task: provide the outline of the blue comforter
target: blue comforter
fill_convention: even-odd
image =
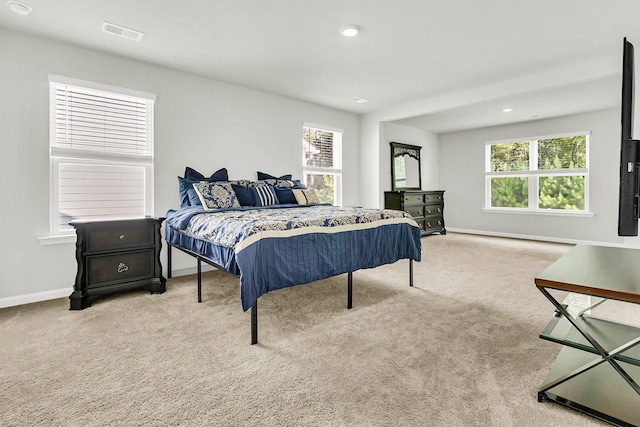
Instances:
[[[420,229],[409,215],[401,211],[327,206],[276,205],[269,208],[240,208],[205,212],[201,207],[192,207],[169,213],[166,224],[169,244],[180,246],[187,239],[193,251],[194,243],[206,243],[207,250],[202,254],[231,273],[240,275],[240,293],[243,309],[247,311],[262,294],[278,289],[311,282],[336,275],[395,262],[400,259],[421,260]]]

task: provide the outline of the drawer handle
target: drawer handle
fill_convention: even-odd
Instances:
[[[124,240],[125,239],[125,235],[123,234],[119,236],[120,241],[121,240]]]
[[[120,273],[126,272],[129,268],[126,264],[121,262],[118,266],[117,270],[119,274]]]
[[[438,213],[441,213],[442,211],[442,210],[439,206],[437,209]]]

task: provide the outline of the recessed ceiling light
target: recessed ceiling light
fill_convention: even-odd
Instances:
[[[32,7],[24,3],[18,1],[12,0],[7,0],[7,4],[10,9],[10,10],[19,15],[23,15],[23,16],[27,15],[32,12]]]
[[[513,108],[511,107],[506,107],[501,110],[505,113],[507,113],[513,111]]]
[[[365,103],[370,102],[370,100],[365,98],[359,97],[355,97],[350,100],[357,103]]]
[[[346,25],[348,26],[344,26],[339,29],[339,33],[346,37],[351,37],[355,36],[359,33],[360,29],[361,28],[355,25]]]

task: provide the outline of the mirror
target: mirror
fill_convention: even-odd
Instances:
[[[421,170],[420,151],[422,147],[395,142],[391,142],[391,159],[392,191],[405,190],[421,190]]]

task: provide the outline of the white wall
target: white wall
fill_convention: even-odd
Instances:
[[[617,236],[619,146],[619,109],[610,110],[518,124],[445,134],[440,135],[440,182],[445,192],[445,220],[447,228],[492,234],[507,234],[554,240],[567,240],[616,244],[623,244],[625,240]],[[589,142],[590,152],[590,166],[589,210],[596,215],[590,218],[497,213],[483,212],[484,202],[484,142],[566,133],[577,131],[591,131]]]
[[[178,206],[177,179],[187,165],[207,175],[226,166],[232,179],[240,178],[255,179],[257,170],[278,175],[289,173],[301,179],[301,133],[303,121],[343,129],[343,201],[345,205],[359,205],[359,120],[356,115],[231,85],[157,66],[0,29],[0,96],[0,121],[4,140],[0,176],[3,204],[0,214],[3,231],[0,272],[0,306],[68,295],[74,282],[76,269],[74,244],[42,246],[38,239],[49,234],[49,103],[48,74],[55,74],[154,93],[157,97],[155,112],[155,168],[154,215],[163,217],[167,210]],[[178,253],[173,266],[178,269],[194,266],[194,260]],[[163,250],[164,269],[167,250]]]
[[[422,189],[427,190],[440,190],[439,185],[439,152],[438,135],[433,133],[414,128],[391,123],[382,123],[380,157],[382,158],[380,175],[387,178],[383,180],[383,191],[391,191],[391,177],[390,142],[397,142],[419,146],[423,147],[421,151],[421,164]],[[382,201],[380,207],[384,206]]]

